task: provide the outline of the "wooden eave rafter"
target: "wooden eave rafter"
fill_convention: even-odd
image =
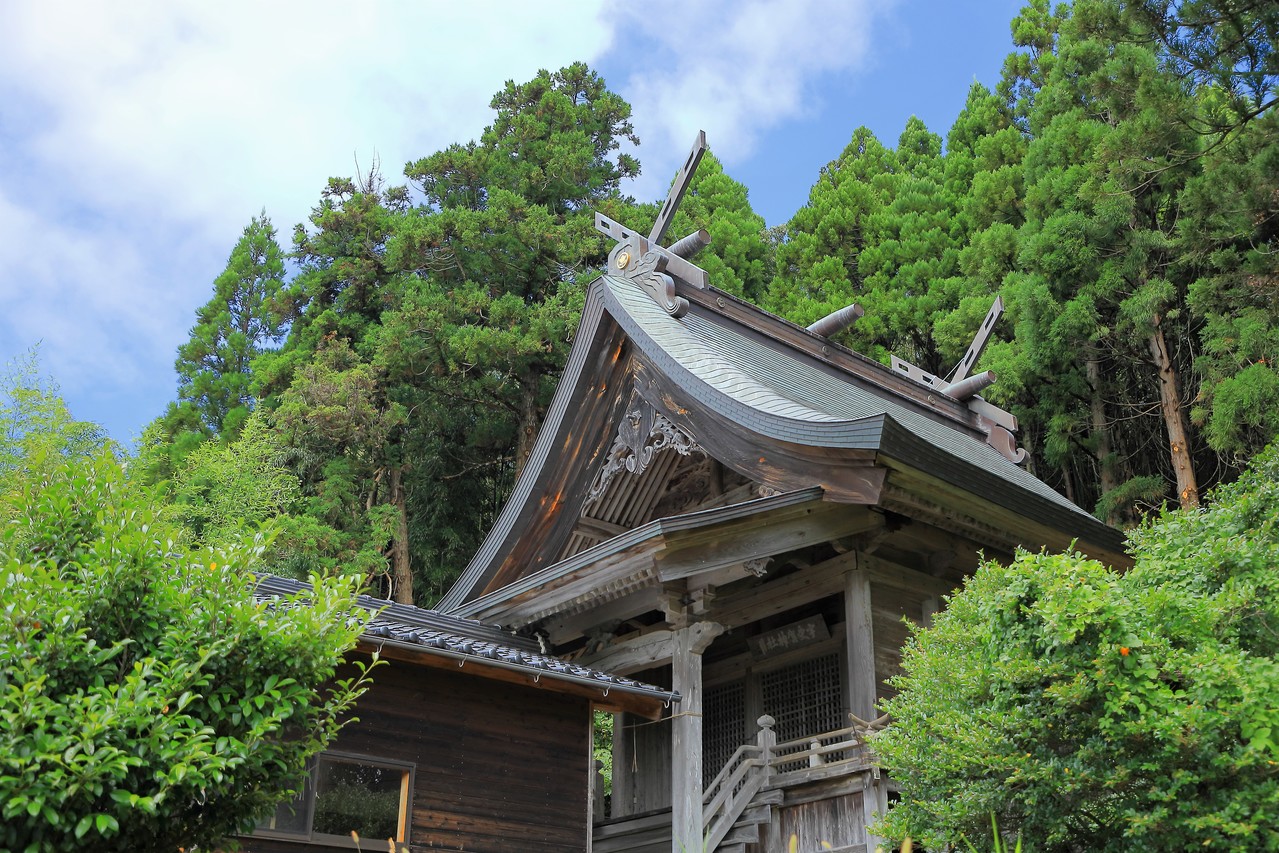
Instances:
[[[913,468],[907,468],[884,454],[879,459],[889,470],[881,502],[882,507],[963,536],[975,542],[1009,553],[1021,548],[1037,551],[1041,548],[1057,551],[1077,550],[1116,569],[1123,570],[1131,567],[1132,559],[1123,549],[1125,539],[1122,532],[1090,517],[1081,517],[1067,528],[1056,507],[1024,496],[1021,505],[1010,505],[1009,497],[992,490],[982,492],[979,487],[962,489],[944,479]]]
[[[841,594],[847,583],[847,573],[855,569],[862,571],[869,582],[891,588],[936,596],[948,595],[955,590],[954,584],[878,557],[850,551],[781,578],[767,581],[726,595],[716,596],[701,618],[730,630],[779,614],[820,598]],[[672,631],[659,628],[622,637],[578,658],[580,664],[620,674],[633,674],[670,661]]]
[[[545,567],[571,534],[572,523],[580,514],[586,490],[579,484],[591,475],[608,446],[606,437],[624,401],[616,391],[629,372],[629,346],[622,332],[604,313],[599,286],[589,288],[581,318],[561,382],[524,471],[489,534],[461,577],[439,602],[441,611],[456,611],[465,601]],[[569,525],[561,522],[565,513],[572,517]]]

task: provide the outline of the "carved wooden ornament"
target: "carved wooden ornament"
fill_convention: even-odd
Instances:
[[[691,435],[663,415],[657,412],[646,402],[636,396],[618,426],[617,434],[603,466],[595,478],[588,494],[587,503],[592,503],[602,496],[615,475],[624,469],[633,474],[639,474],[648,468],[656,454],[664,450],[671,449],[684,456],[700,449]]]

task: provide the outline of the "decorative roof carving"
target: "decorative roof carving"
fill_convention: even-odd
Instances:
[[[1013,433],[1016,429],[1016,418],[985,400],[976,393],[997,380],[993,370],[971,376],[971,369],[983,351],[1004,308],[1001,296],[997,296],[968,349],[948,381],[933,375],[895,356],[891,356],[891,368],[929,389],[963,402],[977,415],[976,424],[986,437],[986,443],[1014,464],[1024,463],[1028,453],[1017,446]]]
[[[682,316],[687,312],[689,304],[687,300],[676,295],[672,277],[664,272],[668,262],[667,256],[652,249],[637,255],[630,243],[626,243],[613,253],[610,264],[626,278],[634,282],[668,313],[677,318]]]
[[[619,242],[610,253],[608,271],[635,282],[672,316],[681,318],[688,309],[688,300],[675,295],[674,277],[700,288],[706,288],[710,282],[707,273],[686,259],[709,244],[709,234],[700,230],[664,248],[660,243],[684,196],[707,147],[704,132],[699,132],[689,155],[677,176],[649,236],[645,237],[597,212],[595,216],[595,228]]]
[[[592,503],[602,496],[615,475],[624,469],[638,475],[648,468],[657,453],[670,449],[684,456],[700,449],[692,436],[635,394],[630,405],[618,426],[617,433],[603,467],[596,476],[588,493],[587,504]]]

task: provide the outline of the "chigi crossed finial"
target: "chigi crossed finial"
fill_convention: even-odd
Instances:
[[[687,300],[675,294],[672,276],[699,288],[705,288],[710,280],[707,273],[688,260],[711,243],[706,230],[698,230],[667,247],[660,246],[707,148],[705,132],[699,131],[687,159],[679,171],[649,235],[645,237],[598,212],[595,216],[595,228],[618,242],[608,257],[608,273],[631,279],[650,295],[662,308],[675,317],[683,316],[688,306]]]

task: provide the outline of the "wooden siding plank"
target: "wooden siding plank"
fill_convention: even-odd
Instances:
[[[357,705],[358,721],[343,730],[332,747],[336,750],[415,763],[410,850],[488,851],[494,853],[586,851],[589,834],[590,702],[585,699],[481,678],[467,672],[416,667],[395,660],[374,670],[374,684]],[[297,850],[297,845],[258,839],[245,839],[245,849],[257,853]]]

